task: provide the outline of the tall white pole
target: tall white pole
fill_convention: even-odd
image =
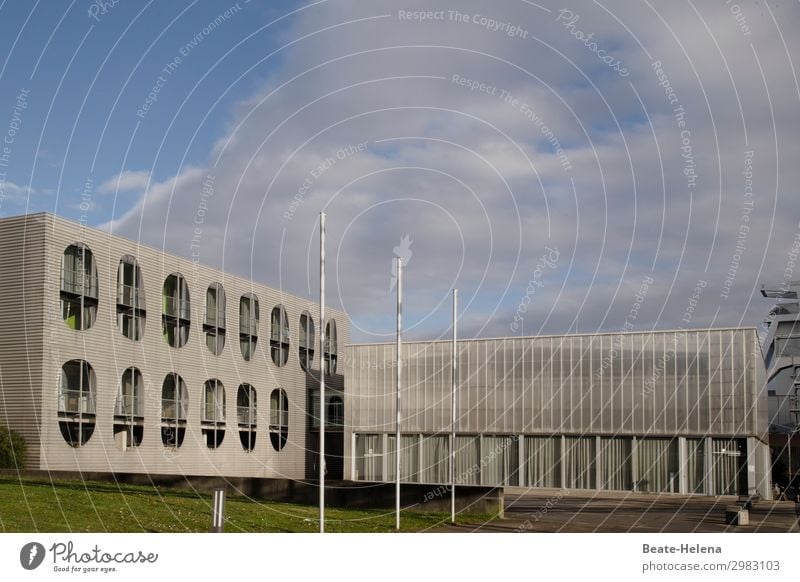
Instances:
[[[451,523],[455,523],[455,467],[456,451],[455,447],[456,441],[456,405],[457,399],[456,395],[457,387],[457,313],[458,289],[453,289],[453,328],[452,351],[452,383],[451,406],[451,435],[450,476],[451,498]]]
[[[396,488],[396,529],[400,530],[400,483],[401,461],[401,432],[400,428],[401,418],[401,393],[402,349],[402,258],[396,258],[397,264],[397,327],[396,360],[396,436],[395,443],[396,461],[395,466]]]
[[[320,341],[320,411],[319,415],[320,421],[319,437],[320,441],[319,468],[319,509],[320,533],[324,533],[325,518],[324,514],[325,506],[325,377],[326,373],[325,352],[325,343],[326,339],[325,328],[325,213],[320,213]]]

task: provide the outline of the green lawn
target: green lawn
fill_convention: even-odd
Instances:
[[[208,532],[211,519],[211,494],[152,487],[124,485],[102,482],[54,481],[0,477],[0,532]],[[318,508],[297,504],[230,496],[226,501],[226,532],[318,532]],[[390,510],[365,510],[326,508],[326,532],[394,532],[394,512]],[[408,511],[401,514],[402,531],[416,532],[429,530],[449,521],[449,514],[430,514]],[[476,522],[484,521],[488,516],[470,515],[465,518]]]

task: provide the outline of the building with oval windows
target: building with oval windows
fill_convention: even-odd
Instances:
[[[0,219],[3,264],[2,283],[6,290],[0,359],[3,403],[0,422],[20,431],[28,442],[28,468],[40,470],[287,478],[300,480],[310,474],[308,455],[317,429],[309,419],[310,395],[318,394],[318,352],[319,304],[46,213]],[[326,377],[328,398],[343,401],[344,377],[333,373]],[[342,423],[328,435],[329,451],[342,457]],[[348,322],[341,311],[327,310],[341,337],[347,338]]]

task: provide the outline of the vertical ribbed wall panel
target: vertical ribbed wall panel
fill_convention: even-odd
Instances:
[[[40,432],[43,377],[42,356],[44,339],[49,334],[43,317],[45,263],[44,258],[45,247],[44,240],[46,217],[41,215],[0,219],[0,263],[2,270],[0,281],[0,423],[20,432],[27,442],[27,468],[39,469],[41,445]]]
[[[765,408],[753,394],[760,394],[758,370],[763,368],[755,330],[750,328],[729,329],[466,340],[459,341],[459,432],[493,434],[570,434],[684,436],[741,436],[758,434],[766,428]],[[448,342],[405,342],[405,378],[403,414],[409,420],[402,430],[430,434],[449,430],[450,346]],[[394,376],[377,376],[364,383],[362,375],[351,374],[350,388],[361,403],[379,393],[384,402],[394,402]],[[368,360],[370,366],[394,369],[394,345],[348,345],[349,360]],[[362,420],[347,429],[356,432],[380,432],[386,429],[356,414]]]

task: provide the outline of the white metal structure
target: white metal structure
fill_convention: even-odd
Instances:
[[[395,448],[396,513],[396,529],[400,530],[400,521],[401,465],[401,405],[402,351],[402,259],[398,257],[395,259],[397,262],[397,327],[396,350],[396,383],[395,390],[396,394],[395,413],[395,425],[396,429]]]
[[[325,414],[326,410],[325,401],[325,380],[324,365],[325,341],[326,337],[325,332],[325,214],[320,212],[320,354],[323,361],[320,374],[319,407],[320,414],[319,435],[319,509],[320,533],[324,533],[325,517],[325,427],[326,423]]]
[[[457,337],[457,321],[458,289],[453,289],[453,324],[452,353],[451,357],[452,363],[451,427],[450,444],[450,451],[449,484],[451,491],[451,523],[455,523],[455,488],[456,484],[455,473],[455,469],[456,455],[455,451],[456,435],[456,424],[458,368]]]

